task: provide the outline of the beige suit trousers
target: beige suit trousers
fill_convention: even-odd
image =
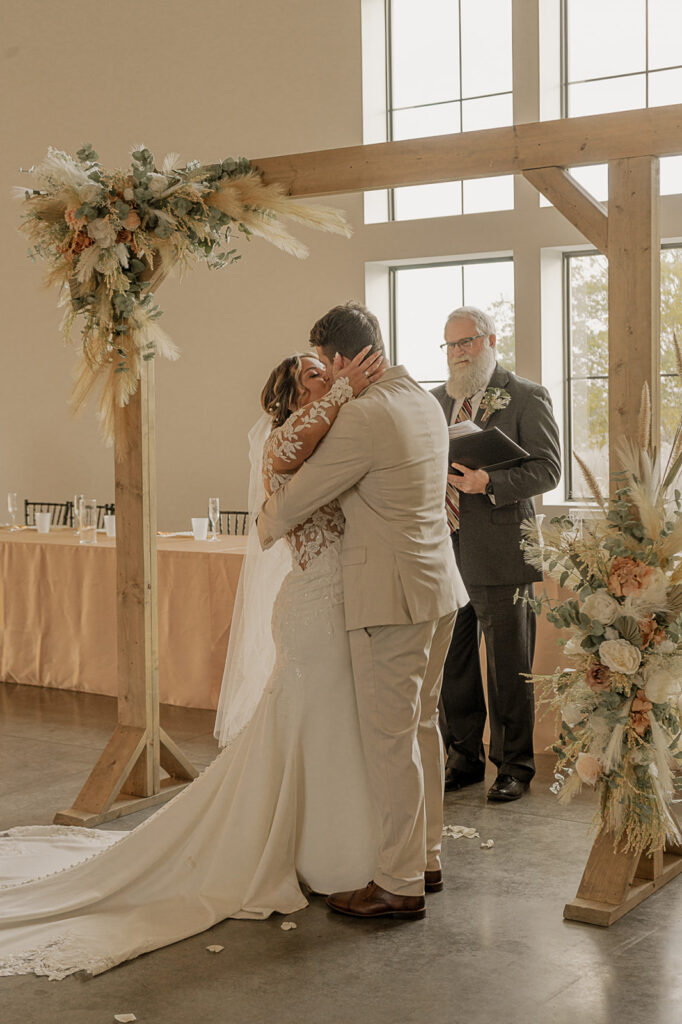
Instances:
[[[442,742],[438,726],[438,706],[444,661],[450,642],[456,615],[453,611],[439,619],[414,624],[381,626],[351,630],[349,636],[362,738],[372,794],[379,815],[380,835],[376,883],[390,892],[401,895],[421,895],[424,891],[424,871],[439,869],[443,818],[443,785],[444,763]]]

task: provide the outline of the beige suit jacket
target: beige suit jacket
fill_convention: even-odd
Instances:
[[[331,430],[313,454],[288,483],[266,501],[258,518],[258,532],[264,549],[333,498],[338,498],[347,521],[342,551],[346,626],[347,630],[382,625],[416,623],[436,619],[466,604],[468,599],[455,562],[444,510],[449,435],[439,403],[410,377],[405,368],[397,365],[350,403],[343,405]]]

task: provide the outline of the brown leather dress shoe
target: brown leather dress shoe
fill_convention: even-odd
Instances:
[[[423,919],[426,913],[424,896],[403,896],[388,892],[374,882],[370,882],[365,888],[347,892],[333,893],[327,897],[326,902],[333,911],[356,917],[365,918],[388,917],[411,919]]]
[[[443,890],[443,877],[441,868],[436,870],[427,870],[424,872],[425,890],[427,892],[439,892]]]

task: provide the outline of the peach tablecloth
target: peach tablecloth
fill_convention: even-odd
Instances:
[[[110,695],[117,694],[116,655],[116,606],[115,541],[99,533],[97,545],[80,545],[72,531],[64,527],[40,536],[34,529],[0,533],[0,681],[39,685]],[[198,708],[216,708],[219,694],[236,590],[246,544],[245,537],[224,537],[215,542],[195,542],[192,537],[158,538],[159,674],[160,700],[165,703]]]

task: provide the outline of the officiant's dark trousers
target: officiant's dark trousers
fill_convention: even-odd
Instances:
[[[533,595],[533,584],[478,586],[464,579],[471,603],[458,611],[451,643],[444,668],[441,702],[441,730],[448,755],[448,766],[461,771],[475,771],[478,765],[485,765],[485,754],[482,740],[486,714],[479,652],[481,632],[486,642],[488,708],[491,734],[489,756],[499,773],[508,774],[523,781],[529,781],[535,773],[533,752],[534,702],[532,686],[523,674],[531,672],[535,645],[536,615],[521,601],[514,603],[514,593]],[[458,533],[453,533],[453,543],[456,559],[460,565]]]

